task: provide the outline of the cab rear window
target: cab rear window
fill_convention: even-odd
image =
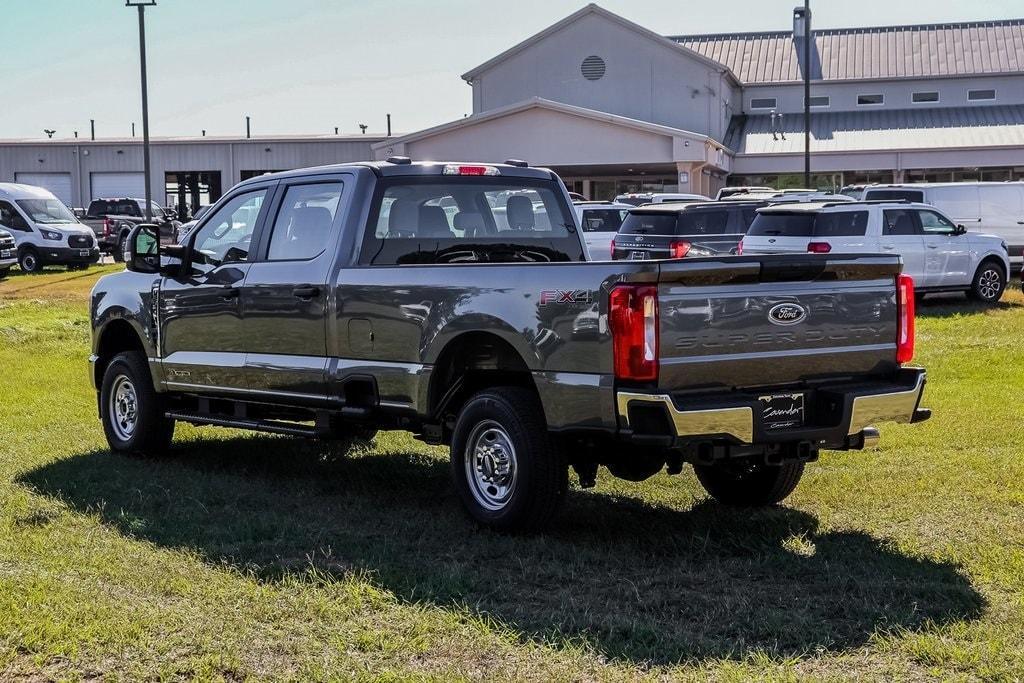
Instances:
[[[758,213],[746,234],[754,236],[785,237],[822,237],[861,236],[865,235],[868,221],[868,211],[844,212],[822,213],[798,212],[789,213],[769,212]]]

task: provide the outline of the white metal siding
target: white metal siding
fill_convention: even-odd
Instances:
[[[145,198],[145,190],[144,173],[134,172],[92,172],[91,177],[91,199],[110,198]]]
[[[48,173],[16,172],[15,177],[15,182],[44,188],[48,190],[68,206],[72,206],[72,182],[70,173]]]

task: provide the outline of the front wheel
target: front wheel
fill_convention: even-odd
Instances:
[[[482,391],[471,397],[463,407],[455,426],[451,448],[451,463],[456,487],[465,509],[476,522],[499,531],[513,533],[539,530],[550,522],[563,502],[568,486],[568,469],[563,456],[551,441],[538,399],[534,393],[520,387],[500,387]]]
[[[717,501],[725,505],[741,507],[760,507],[774,505],[780,502],[790,495],[800,481],[804,468],[804,462],[788,462],[781,465],[770,465],[743,460],[734,462],[725,462],[713,465],[695,465],[694,469],[698,479],[707,492]]]
[[[38,255],[34,249],[26,248],[21,253],[19,257],[19,266],[24,273],[33,274],[42,271],[42,263]]]
[[[1006,277],[1001,267],[993,261],[982,262],[979,267],[972,282],[969,294],[972,298],[985,303],[997,303],[1000,299],[1006,286]]]
[[[100,394],[101,418],[106,438],[111,449],[116,452],[154,455],[166,451],[172,440],[175,424],[173,420],[164,417],[162,401],[154,389],[144,353],[135,351],[118,354],[111,361],[105,370]]]

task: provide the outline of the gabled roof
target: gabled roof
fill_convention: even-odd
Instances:
[[[591,3],[570,15],[463,74],[462,79],[468,81],[497,64],[543,40],[575,22],[585,15],[592,14],[602,17],[659,44],[681,53],[718,71],[723,71],[734,81],[738,83],[735,75],[723,64],[683,45],[609,11],[595,4]]]
[[[1024,146],[1024,105],[999,105],[937,108],[903,109],[815,113],[811,120],[811,150],[816,153],[922,149],[944,149]],[[782,126],[773,125],[770,115],[736,116],[724,143],[741,155],[801,154],[804,148],[802,116],[786,116]]]
[[[535,108],[544,109],[642,131],[674,137],[685,137],[702,142],[711,141],[716,148],[722,146],[705,135],[675,128],[545,99],[536,97],[523,101],[456,120],[399,137],[393,137],[372,145],[372,149],[382,149],[395,144],[413,142],[463,127],[475,125],[491,120]]]
[[[812,78],[830,81],[948,77],[991,74],[1024,74],[1024,18],[992,21],[814,30],[811,62]],[[671,36],[671,40],[726,66],[745,84],[797,82],[801,80],[802,40],[795,40],[791,31]]]

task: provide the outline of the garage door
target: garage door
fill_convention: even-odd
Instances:
[[[91,176],[91,199],[110,198],[145,198],[145,190],[144,174],[132,172],[93,172]]]
[[[15,182],[44,188],[48,190],[69,207],[72,205],[72,182],[70,173],[46,173],[20,172],[15,174]]]

